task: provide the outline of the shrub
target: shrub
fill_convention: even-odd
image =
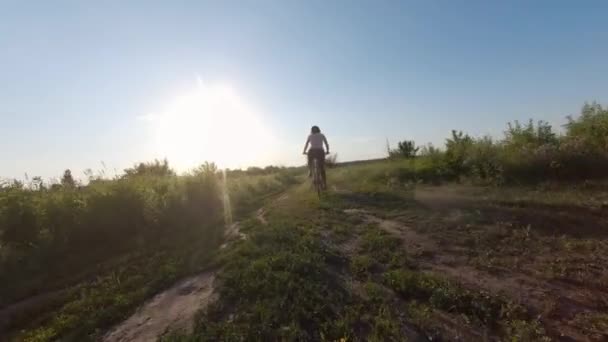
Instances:
[[[327,157],[325,160],[325,165],[329,168],[335,167],[337,165],[338,161],[338,154],[334,153],[327,156]]]
[[[388,148],[388,152],[389,158],[395,158],[399,157],[404,158],[414,158],[419,149],[420,148],[415,146],[415,142],[412,140],[399,141],[397,149],[392,149]]]
[[[473,147],[474,141],[469,135],[465,134],[461,131],[452,130],[452,137],[447,139],[446,140],[446,151],[444,155],[446,166],[446,170],[449,174],[448,177],[457,177],[468,174],[470,170],[468,166],[465,162]]]
[[[11,245],[17,247],[26,248],[33,247],[39,238],[40,230],[39,219],[37,212],[35,197],[35,193],[21,189],[17,187],[12,187],[2,193],[0,200],[0,237],[3,244]]]
[[[67,169],[66,169],[61,179],[61,184],[66,187],[75,187],[76,185],[76,183],[71,173],[71,170]]]
[[[45,279],[55,280],[85,270],[91,265],[132,252],[174,250],[196,242],[199,249],[208,249],[218,245],[224,225],[224,203],[223,192],[227,191],[237,215],[257,207],[262,197],[283,189],[295,180],[295,174],[282,169],[272,174],[259,176],[243,175],[228,178],[227,187],[222,186],[220,174],[215,164],[205,163],[184,176],[177,176],[166,162],[141,163],[125,172],[124,176],[111,179],[94,178],[88,185],[77,185],[70,172],[66,171],[61,183],[51,187],[25,185],[20,182],[6,182],[0,190],[0,283],[11,283],[11,287],[0,291],[0,305],[45,286]]]
[[[490,182],[503,182],[503,167],[500,158],[500,151],[501,147],[494,143],[491,137],[485,137],[483,138],[474,140],[474,143],[469,148],[469,154],[465,161],[465,167],[468,171],[470,176],[476,180]]]
[[[608,149],[608,109],[603,109],[601,105],[594,102],[591,104],[586,103],[582,108],[580,116],[577,118],[568,117],[568,123],[565,125],[566,129],[566,135],[565,140],[573,144],[585,148],[588,152],[605,154]]]
[[[429,143],[428,144],[421,147],[419,152],[419,156],[426,157],[441,155],[441,150],[435,147],[434,146],[433,144]]]
[[[552,131],[552,127],[548,123],[541,120],[535,126],[532,119],[525,125],[521,125],[517,120],[513,124],[508,122],[508,128],[505,132],[505,138],[503,144],[508,148],[523,150],[527,148],[533,148],[548,145],[555,145],[559,142],[556,134]]]
[[[174,176],[175,173],[169,166],[167,159],[162,160],[164,161],[155,160],[151,162],[144,163],[144,162],[138,164],[132,168],[125,169],[125,177],[140,176],[148,175],[149,176]]]
[[[452,130],[450,138],[446,139],[445,148],[443,152],[431,145],[423,146],[419,151],[412,140],[399,143],[399,149],[392,150],[387,146],[390,157],[402,156],[411,157],[417,154],[419,158],[413,163],[403,163],[389,169],[384,177],[392,185],[395,180],[402,182],[421,181],[434,183],[446,180],[456,180],[467,179],[475,182],[499,184],[506,183],[531,183],[552,180],[570,181],[591,179],[605,177],[608,173],[608,110],[602,108],[598,103],[584,105],[579,117],[573,118],[569,116],[565,135],[559,137],[547,122],[529,120],[525,125],[517,121],[508,124],[502,140],[494,140],[490,137],[474,138],[460,131]]]

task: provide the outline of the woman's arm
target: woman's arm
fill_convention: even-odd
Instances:
[[[306,154],[306,151],[310,142],[310,136],[309,136],[306,141],[303,151],[303,154]]]
[[[323,134],[323,141],[326,147],[326,153],[328,153],[329,155],[330,148],[327,141],[326,137]]]

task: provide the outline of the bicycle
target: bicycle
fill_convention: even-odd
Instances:
[[[321,172],[321,168],[322,162],[318,156],[313,155],[311,164],[309,164],[310,170],[310,174],[312,181],[312,186],[315,191],[320,199],[322,193],[326,186],[324,174]],[[310,151],[303,153],[307,156]],[[327,151],[325,154],[329,154]]]
[[[317,193],[319,198],[321,197],[321,193],[323,189],[323,181],[320,172],[318,164],[318,159],[314,157],[313,161],[312,176],[313,187]]]

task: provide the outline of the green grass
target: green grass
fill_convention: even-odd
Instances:
[[[200,315],[193,335],[187,336],[176,333],[166,337],[165,341],[216,340],[281,340],[368,341],[400,340],[407,336],[431,338],[452,338],[451,332],[444,329],[437,319],[440,313],[464,326],[460,329],[485,329],[493,336],[519,341],[545,339],[545,330],[528,310],[503,295],[465,287],[455,282],[428,274],[420,270],[404,249],[400,239],[385,232],[375,224],[366,223],[342,211],[346,204],[340,196],[329,195],[318,202],[307,186],[301,186],[289,192],[289,199],[273,204],[267,213],[268,226],[251,219],[244,224],[243,231],[248,233],[248,239],[225,251],[220,262],[222,266],[219,276],[219,299]],[[341,247],[353,245],[357,248],[345,254]]]
[[[27,247],[16,245],[2,246],[4,268],[0,273],[0,279],[11,285],[0,291],[2,302],[9,303],[32,294],[64,290],[56,300],[38,305],[12,316],[6,328],[16,339],[28,341],[73,340],[95,340],[111,325],[125,318],[144,301],[181,278],[210,266],[219,246],[224,225],[220,197],[220,180],[208,175],[175,176],[170,174],[162,176],[134,176],[112,181],[99,181],[79,190],[63,188],[34,193],[26,189],[12,189],[7,193],[0,193],[0,200],[6,200],[12,196],[33,196],[35,205],[30,207],[38,225],[40,245]],[[239,219],[252,212],[254,201],[262,202],[297,181],[295,173],[291,172],[251,176],[241,174],[227,182],[234,218]],[[64,222],[66,230],[47,232],[55,235],[63,231],[76,236],[82,233],[80,229],[91,229],[80,224],[97,218],[96,228],[108,231],[106,242],[101,237],[94,245],[82,240],[78,250],[58,243],[57,236],[45,236],[48,222]],[[65,203],[73,203],[74,198],[79,198],[81,209],[75,212]],[[71,255],[59,263],[57,258],[67,252]],[[127,242],[106,246],[121,238]],[[115,226],[111,223],[119,220],[128,221]],[[4,211],[5,218],[16,217]],[[125,205],[127,210],[119,209],[119,205]],[[31,249],[23,254],[24,248]]]
[[[334,246],[334,242],[343,241],[342,235],[328,240],[322,232],[328,227],[341,222],[344,226],[344,214],[316,201],[307,191],[307,187],[301,187],[294,192],[290,192],[290,197],[299,199],[284,201],[268,213],[269,226],[252,220],[246,222],[242,230],[248,234],[248,238],[227,251],[221,258],[223,268],[219,275],[219,289],[220,299],[202,314],[192,336],[171,335],[165,339],[169,341],[208,340],[311,340],[333,341],[343,339],[350,341],[357,340],[364,336],[370,340],[380,341],[390,336],[398,340],[400,334],[398,314],[389,304],[389,299],[377,294],[364,298],[354,295],[341,275],[349,266],[348,262]],[[373,284],[367,284],[368,293],[374,293]]]
[[[541,283],[547,278],[563,280],[585,289],[601,288],[607,278],[605,272],[596,272],[606,250],[603,240],[592,236],[581,238],[567,234],[577,234],[577,224],[557,221],[550,230],[534,215],[560,215],[587,218],[584,213],[576,214],[590,198],[601,206],[602,193],[597,186],[579,186],[569,189],[557,186],[501,187],[444,186],[436,188],[416,183],[390,184],[386,175],[401,167],[408,167],[412,161],[378,162],[333,169],[328,182],[338,188],[319,203],[303,198],[292,205],[315,209],[312,220],[322,239],[339,250],[341,245],[358,244],[354,254],[345,256],[348,260],[347,266],[333,266],[338,272],[363,282],[394,291],[394,295],[387,295],[384,306],[398,312],[378,308],[374,317],[393,317],[377,324],[369,320],[342,320],[341,326],[347,326],[345,335],[353,339],[366,339],[383,335],[388,338],[396,325],[403,332],[404,326],[413,325],[417,332],[426,336],[450,338],[454,332],[438,323],[448,317],[456,330],[467,331],[483,331],[500,338],[516,341],[545,340],[562,329],[552,316],[559,311],[559,303],[548,309],[543,320],[537,320],[538,310],[545,312],[543,307],[528,307],[506,294],[468,285],[421,271],[420,258],[427,262],[434,262],[437,251],[414,252],[406,250],[398,239],[355,215],[343,215],[342,209],[363,208],[376,217],[402,220],[419,233],[436,240],[441,249],[449,247],[463,252],[459,263],[474,267],[490,275],[529,272]],[[447,198],[438,208],[430,208],[417,198],[420,192],[438,192],[438,201]],[[353,303],[361,303],[378,296],[360,297],[358,291],[351,291],[351,300],[344,304],[344,312],[356,308]],[[595,331],[596,321],[588,320],[585,326],[569,327],[583,331]],[[289,211],[295,220],[301,210]],[[589,310],[600,310],[589,301]],[[546,264],[547,260],[554,260],[552,266]]]
[[[26,341],[48,341],[60,338],[77,341],[94,340],[112,324],[125,318],[142,302],[160,290],[171,285],[181,277],[203,269],[211,259],[214,247],[208,245],[202,237],[188,243],[183,243],[179,248],[142,256],[135,260],[126,261],[107,273],[101,273],[93,280],[77,284],[69,290],[70,294],[63,304],[56,309],[48,311],[44,316],[35,315],[31,317],[36,319],[33,324],[28,324],[27,317],[22,317],[21,323],[25,328],[18,333],[18,339]]]
[[[524,308],[499,296],[485,292],[466,289],[452,282],[414,271],[397,270],[387,272],[384,276],[385,284],[394,290],[404,298],[427,302],[432,308],[466,315],[473,320],[477,320],[484,324],[494,328],[501,324],[515,320],[529,320],[530,316]]]
[[[383,264],[388,264],[401,244],[401,240],[391,235],[376,227],[368,228],[362,237],[361,248],[361,252],[372,257],[377,262]]]
[[[549,296],[571,298],[570,287],[600,298],[598,289],[607,286],[605,227],[607,205],[605,137],[595,129],[605,123],[606,111],[599,106],[586,106],[581,117],[572,120],[564,136],[556,136],[545,122],[510,125],[505,138],[499,141],[453,132],[443,151],[427,148],[422,156],[337,167],[329,171],[330,192],[319,200],[306,184],[292,187],[289,198],[275,203],[276,195],[302,180],[298,171],[276,168],[229,171],[226,184],[213,165],[207,163],[188,175],[177,176],[165,163],[141,164],[112,180],[92,177],[90,185],[78,186],[67,172],[61,185],[47,186],[14,184],[0,190],[0,283],[9,284],[0,291],[0,304],[5,305],[36,294],[66,289],[61,298],[11,321],[9,329],[20,338],[33,341],[97,339],[110,325],[128,316],[143,301],[182,277],[212,265],[219,266],[218,300],[199,316],[192,337],[172,332],[164,340],[400,340],[405,336],[432,339],[479,338],[485,334],[496,339],[517,341],[540,340],[573,332],[600,338],[605,324],[605,303],[576,298],[579,309],[569,321],[560,316],[563,303],[556,301],[542,309],[537,302],[521,303],[508,295],[451,275],[442,276],[436,270],[449,267],[494,279],[532,279],[527,295],[533,296],[543,284],[551,283]],[[234,217],[243,221],[241,225],[248,238],[217,254],[224,218],[223,194],[227,188]],[[410,235],[388,230],[378,222],[388,219],[408,227]],[[267,226],[248,216],[261,206],[268,206]],[[419,235],[433,242],[414,249]],[[357,209],[361,215],[344,213],[344,209]]]
[[[594,338],[599,340],[606,337],[608,329],[608,314],[604,313],[589,313],[581,313],[577,314],[574,318],[574,322],[584,328],[585,332],[590,336]]]
[[[374,259],[368,255],[355,255],[351,260],[351,270],[353,274],[359,276],[368,274],[371,270],[374,264]]]
[[[210,308],[208,313],[199,320],[196,336],[209,340],[260,340],[295,339],[316,340],[324,336],[339,337],[340,333],[326,323],[337,319],[347,295],[331,271],[328,259],[333,253],[315,236],[314,231],[301,226],[304,222],[291,221],[273,224],[269,226],[255,225],[243,231],[249,232],[248,238],[223,257],[224,267],[219,277],[221,284],[219,291],[221,300]]]

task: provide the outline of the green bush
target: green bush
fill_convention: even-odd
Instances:
[[[391,158],[414,158],[419,150],[419,146],[418,148],[413,140],[405,140],[398,142],[398,149],[392,149],[388,148],[388,156]]]
[[[473,138],[461,131],[451,130],[452,137],[447,139],[446,140],[446,150],[444,155],[446,166],[447,166],[448,176],[453,177],[458,177],[461,175],[467,174],[470,170],[466,162],[475,142]]]
[[[608,150],[608,109],[604,109],[601,105],[596,103],[590,104],[585,103],[581,111],[581,115],[577,118],[568,117],[568,122],[566,126],[567,131],[565,139],[574,145],[580,145],[579,148],[584,147],[590,153],[606,154]]]
[[[476,139],[469,150],[469,155],[466,161],[468,168],[469,176],[478,181],[491,182],[503,182],[503,166],[500,159],[500,153],[501,147],[494,143],[491,137],[485,137],[480,139]]]
[[[238,215],[259,205],[260,198],[279,191],[295,181],[295,172],[280,169],[261,175],[242,174],[228,177],[225,188],[223,178],[215,165],[207,163],[185,175],[177,176],[165,162],[141,163],[130,169],[121,177],[106,179],[91,177],[88,185],[80,185],[67,170],[60,183],[47,187],[37,180],[28,184],[10,182],[0,189],[0,283],[11,283],[0,292],[0,305],[43,290],[47,281],[55,281],[86,270],[91,265],[136,251],[154,251],[178,248],[194,241],[205,241],[201,248],[212,248],[219,244],[224,226],[224,191],[228,192],[231,208]]]
[[[16,247],[27,248],[34,247],[39,238],[41,228],[39,223],[39,217],[37,214],[37,194],[30,191],[25,191],[19,187],[11,187],[3,192],[2,197],[0,197],[0,234],[3,244]]]
[[[446,139],[445,149],[441,151],[428,144],[422,148],[415,163],[400,163],[389,167],[382,180],[390,183],[395,180],[402,183],[416,181],[435,183],[443,181],[464,180],[488,184],[519,183],[534,183],[548,180],[567,181],[595,179],[608,176],[608,111],[595,104],[586,104],[577,118],[569,117],[564,135],[559,136],[547,122],[530,120],[526,125],[518,122],[509,123],[502,140],[494,140],[490,137],[474,138],[460,131],[452,130],[450,138]],[[415,143],[409,142],[408,146],[403,147],[409,152]]]
[[[555,145],[559,142],[557,136],[553,131],[551,125],[541,120],[535,125],[532,119],[525,125],[521,125],[517,120],[513,124],[508,122],[508,128],[505,133],[505,137],[503,144],[508,148],[520,150],[548,145]]]

